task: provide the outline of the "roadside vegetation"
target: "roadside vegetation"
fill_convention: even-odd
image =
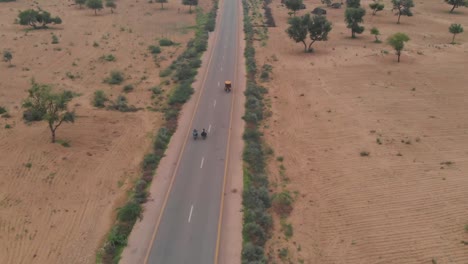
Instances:
[[[242,264],[253,263],[266,263],[267,260],[264,249],[265,244],[269,237],[271,228],[273,223],[272,218],[268,210],[271,206],[271,201],[268,189],[269,183],[266,168],[266,159],[269,151],[263,141],[263,137],[259,127],[264,117],[264,95],[267,91],[265,88],[257,84],[256,79],[257,68],[255,56],[254,39],[254,29],[250,17],[253,9],[257,7],[254,1],[243,0],[244,22],[244,30],[246,38],[246,45],[244,53],[248,75],[247,80],[247,87],[245,92],[246,100],[245,107],[246,109],[244,118],[246,125],[243,137],[245,144],[243,153],[244,167],[243,214],[243,237],[242,260]]]
[[[174,79],[176,83],[174,88],[170,91],[168,97],[162,110],[164,114],[164,118],[165,122],[155,135],[152,151],[145,156],[142,165],[141,176],[136,183],[131,192],[125,205],[118,209],[117,219],[106,239],[102,248],[98,253],[97,258],[97,263],[118,263],[122,251],[127,244],[127,240],[135,223],[142,213],[142,204],[147,201],[148,193],[148,188],[152,182],[155,171],[159,164],[169,143],[172,136],[176,130],[179,114],[184,103],[189,100],[193,92],[192,84],[197,73],[197,68],[201,67],[201,62],[200,57],[207,48],[208,40],[208,31],[214,30],[215,19],[218,6],[216,1],[213,1],[213,7],[211,11],[207,13],[203,13],[202,9],[197,9],[196,29],[195,36],[187,45],[186,49],[171,65],[166,71],[165,77]],[[106,95],[101,91],[96,91],[93,102],[96,107],[104,107],[104,103],[108,101]],[[151,88],[153,95],[159,95],[163,92],[160,87],[167,82],[164,80],[160,86]],[[164,46],[168,43],[167,41],[159,42],[160,46]],[[120,100],[125,102],[124,96],[119,96]],[[118,101],[111,106],[119,105]],[[155,49],[150,47],[152,54]]]

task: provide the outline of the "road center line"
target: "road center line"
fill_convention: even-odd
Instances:
[[[188,220],[189,224],[191,222],[191,218],[193,210],[193,204],[191,207],[189,216]]]
[[[218,87],[220,87],[220,82],[218,80]]]
[[[217,106],[216,105],[216,100],[214,100],[213,107]]]
[[[208,134],[209,133],[211,129],[211,125],[210,123],[208,130]]]
[[[204,156],[201,161],[200,169],[201,167],[202,169],[204,162]]]

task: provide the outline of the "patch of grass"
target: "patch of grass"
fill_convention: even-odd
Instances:
[[[283,156],[279,156],[275,159],[279,162],[283,162],[284,158]]]
[[[468,224],[465,224],[464,228],[465,232],[468,232]]]
[[[4,107],[0,106],[0,115],[2,115],[6,113],[7,113],[7,109]]]
[[[95,48],[99,47],[99,43],[95,41],[93,43],[93,47],[97,47]]]
[[[279,258],[284,261],[285,261],[289,254],[289,252],[288,248],[281,248],[278,253]]]
[[[382,145],[382,142],[380,138],[377,138],[376,141],[377,144]]]
[[[132,84],[128,84],[127,86],[126,84],[123,88],[123,92],[128,93],[132,92],[134,90],[134,86]]]
[[[281,217],[285,217],[289,216],[293,209],[292,205],[293,203],[293,199],[290,194],[289,191],[282,191],[282,192],[274,194],[272,197],[272,205],[273,211],[274,211]]]
[[[431,263],[433,264],[437,264],[437,260],[434,258],[432,258]]]
[[[25,167],[29,169],[32,167],[32,163],[29,163],[29,162],[25,164]]]
[[[172,40],[165,38],[163,38],[159,40],[159,45],[162,46],[171,46],[175,44]]]
[[[6,129],[10,129],[13,127],[9,124],[7,124],[3,127]]]
[[[365,157],[370,156],[370,152],[366,151],[361,151],[360,154],[361,157]]]
[[[167,68],[167,69],[161,71],[159,74],[160,77],[166,77],[170,75],[172,73],[172,69],[171,68]]]
[[[121,84],[124,80],[124,76],[122,72],[118,71],[111,71],[110,76],[104,80],[104,82],[112,85],[116,85]]]
[[[281,221],[281,227],[284,234],[287,240],[293,236],[293,228],[291,224],[286,222],[283,218]]]
[[[56,140],[56,144],[57,143],[63,146],[64,147],[71,147],[70,142],[71,141],[65,140]]]
[[[108,55],[104,55],[99,58],[101,61],[105,61],[112,62],[116,60],[115,56],[112,54],[106,54]]]
[[[260,80],[264,82],[268,81],[270,79],[270,75],[272,71],[273,68],[272,65],[268,64],[264,64],[262,67],[261,73],[260,76]]]

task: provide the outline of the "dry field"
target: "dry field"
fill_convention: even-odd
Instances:
[[[271,5],[277,28],[269,28],[269,39],[266,47],[257,46],[257,59],[260,66],[267,62],[274,67],[271,81],[263,84],[269,88],[272,115],[265,129],[267,141],[273,147],[276,156],[284,156],[286,182],[279,173],[280,162],[273,159],[270,163],[271,181],[277,192],[286,189],[297,195],[292,214],[286,221],[292,223],[294,235],[287,241],[281,231],[280,221],[276,219],[273,237],[267,245],[267,251],[280,263],[346,264],[353,263],[451,263],[468,264],[468,246],[463,244],[468,238],[465,226],[468,222],[468,118],[468,99],[466,66],[468,61],[468,33],[457,35],[457,45],[449,45],[451,38],[448,28],[451,23],[460,23],[468,30],[468,8],[458,8],[456,14],[449,14],[450,7],[441,0],[415,1],[414,17],[402,17],[400,26],[396,24],[397,17],[392,15],[390,1],[384,0],[386,8],[375,16],[370,15],[369,0],[360,1],[369,14],[364,17],[366,31],[356,39],[349,38],[351,34],[344,24],[344,9],[328,9],[327,18],[334,23],[328,43],[314,43],[315,53],[304,54],[302,43],[296,44],[285,33],[288,11],[276,0]],[[392,48],[385,43],[375,44],[368,30],[374,26],[378,27],[384,40],[392,33],[406,32],[412,39],[406,46],[399,64]],[[306,0],[307,12],[322,5],[319,0]],[[369,156],[360,156],[363,151],[369,152]],[[283,262],[278,256],[282,248]]]
[[[115,218],[115,210],[125,199],[126,193],[139,173],[140,163],[144,155],[151,145],[152,136],[161,122],[160,113],[144,110],[153,103],[149,88],[159,84],[159,72],[181,53],[194,32],[189,28],[195,24],[195,14],[190,15],[186,12],[188,8],[180,5],[180,1],[165,4],[166,10],[160,10],[160,4],[150,4],[146,1],[119,0],[114,15],[107,9],[101,10],[96,17],[94,11],[72,5],[73,1],[45,0],[34,1],[18,0],[11,3],[0,3],[0,52],[7,49],[13,52],[12,68],[5,62],[0,62],[0,105],[7,108],[12,117],[0,119],[0,263],[93,263],[96,253]],[[22,121],[22,100],[26,98],[31,78],[35,78],[36,82],[51,84],[57,89],[69,89],[80,94],[70,105],[77,113],[78,118],[75,124],[66,124],[58,129],[57,136],[58,140],[69,141],[71,147],[66,148],[58,144],[51,144],[49,130],[44,122],[27,125]],[[45,30],[28,31],[23,27],[13,23],[18,11],[37,6],[61,17],[64,23]],[[144,109],[135,113],[124,113],[95,108],[90,104],[94,91],[102,89],[113,99],[120,95],[125,84],[134,84],[134,91],[126,95],[130,104]],[[148,49],[148,45],[158,45],[157,38],[166,37],[182,45],[171,47],[163,47],[161,55],[167,58],[161,62],[161,68],[157,68]],[[102,82],[112,70],[122,71],[127,79],[122,85],[111,86]],[[117,59],[113,62],[101,61],[100,56],[111,54]],[[59,44],[51,44],[53,33],[59,38]],[[4,128],[6,124],[12,125],[10,129]]]

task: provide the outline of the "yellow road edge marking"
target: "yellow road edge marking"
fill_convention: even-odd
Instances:
[[[235,99],[234,93],[240,89],[232,89],[231,96],[232,96],[231,103],[230,119],[228,137],[226,153],[225,158],[226,162],[225,163],[225,168],[223,181],[223,185],[221,195],[220,211],[218,221],[217,239],[214,260],[214,264],[218,264],[220,242],[221,236],[221,229],[223,216],[224,204],[224,200],[226,184],[226,177],[227,179],[230,151],[229,153],[230,146],[230,142],[232,126],[233,114]],[[239,69],[238,61],[239,47],[240,49],[239,40],[239,35],[240,37],[239,31],[240,27],[237,23],[236,38],[236,52],[235,73],[234,75],[237,81],[238,79],[238,67]],[[239,10],[239,3],[237,7]],[[239,85],[236,86],[239,87]]]
[[[195,115],[198,109],[199,102],[204,90],[205,84],[208,74],[213,57],[216,49],[216,44],[208,57],[208,64],[201,83],[201,87],[200,92],[197,98],[196,104],[190,122],[190,124],[187,130],[184,143],[183,143],[181,151],[180,151],[176,166],[172,175],[170,184],[165,196],[163,204],[155,227],[152,236],[151,241],[145,256],[144,264],[148,264],[148,260],[157,234],[162,217],[164,213],[173,184],[180,165],[180,162],[184,152],[189,136]],[[218,31],[216,30],[213,43],[216,43],[218,36]]]

